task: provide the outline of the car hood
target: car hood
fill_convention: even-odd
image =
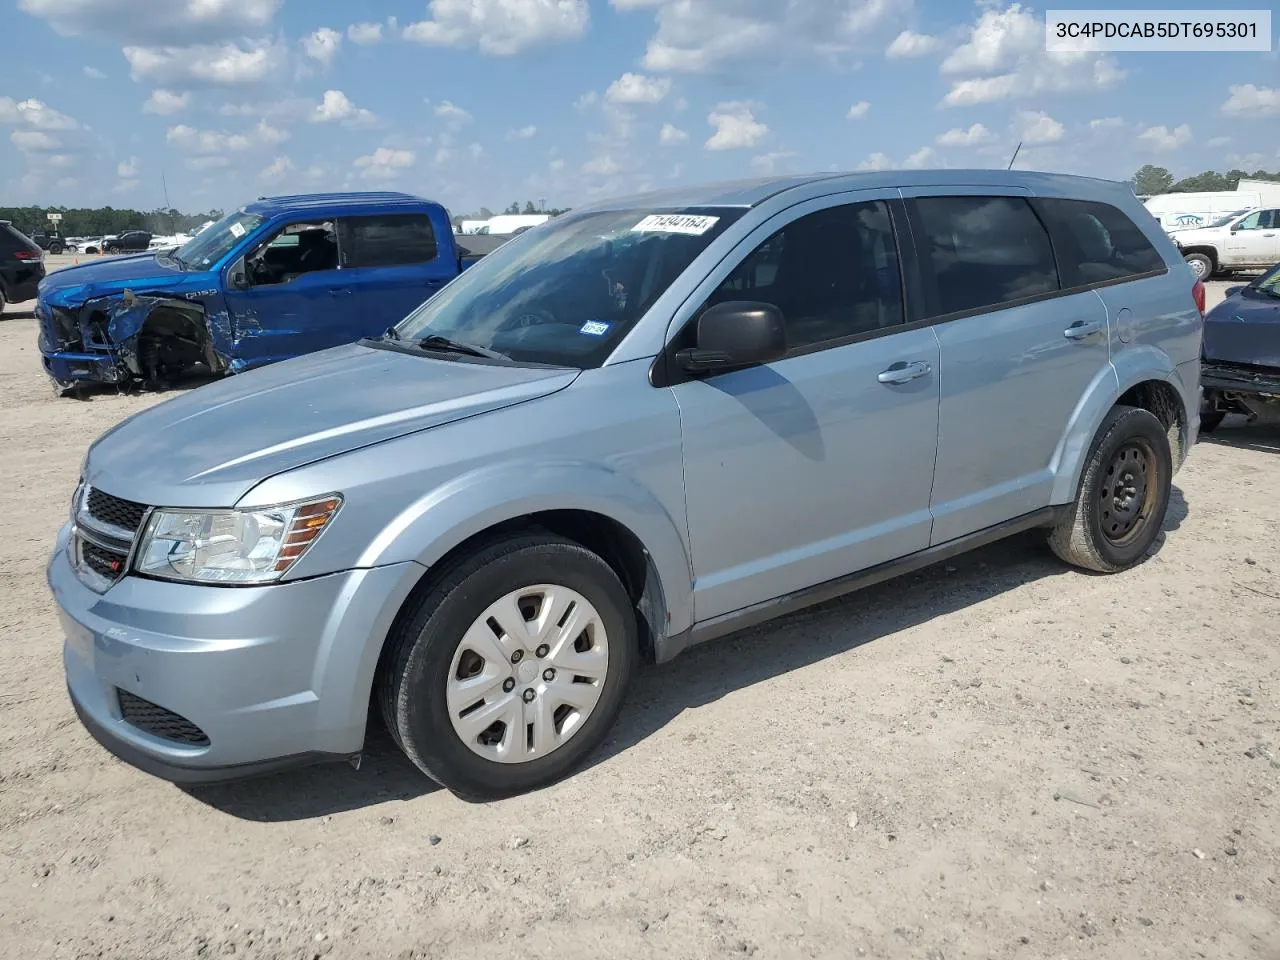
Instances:
[[[1203,342],[1205,359],[1213,361],[1280,368],[1280,300],[1251,292],[1242,292],[1229,297],[1210,311],[1206,316]]]
[[[189,284],[197,275],[183,272],[175,267],[164,267],[152,252],[138,255],[107,259],[65,268],[49,275],[40,286],[40,297],[46,301],[58,306],[75,305],[97,297],[122,293],[127,288],[139,293],[171,290]]]
[[[1195,243],[1211,243],[1221,240],[1230,233],[1225,228],[1214,228],[1200,227],[1198,228],[1183,228],[1171,230],[1169,235],[1184,245]]]
[[[570,385],[580,371],[437,359],[353,343],[271,365],[204,386],[127,419],[96,441],[87,454],[83,477],[91,484],[115,495],[150,505],[229,508],[261,481],[276,474],[369,445],[550,394]]]

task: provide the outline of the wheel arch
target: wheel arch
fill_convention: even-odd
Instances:
[[[1210,245],[1202,245],[1193,245],[1182,248],[1179,251],[1184,258],[1191,254],[1200,254],[1209,258],[1215,271],[1220,266],[1219,254],[1217,248]]]

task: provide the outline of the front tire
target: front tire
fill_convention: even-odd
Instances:
[[[2,315],[7,305],[6,297],[3,288],[0,288],[0,315]]]
[[[120,248],[116,246],[110,246],[106,248],[106,253],[110,255],[115,255],[120,253]]]
[[[637,657],[637,627],[633,606],[618,576],[601,558],[576,543],[548,534],[530,533],[494,542],[457,563],[424,595],[390,641],[378,678],[378,698],[385,723],[410,760],[431,778],[464,799],[482,801],[513,795],[553,783],[574,770],[604,739],[620,711]]]
[[[1077,497],[1050,534],[1049,545],[1060,558],[1077,567],[1101,573],[1115,573],[1136,565],[1150,548],[1162,528],[1170,497],[1173,469],[1167,428],[1149,410],[1119,405],[1110,412],[1099,429],[1081,480]]]
[[[1203,281],[1209,280],[1214,270],[1213,260],[1208,255],[1201,253],[1189,253],[1184,258],[1196,278]]]

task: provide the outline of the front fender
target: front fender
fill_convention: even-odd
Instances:
[[[505,522],[543,511],[568,510],[593,512],[617,522],[634,534],[646,550],[656,573],[666,609],[665,626],[654,624],[655,631],[668,635],[688,629],[693,620],[692,569],[681,528],[666,507],[651,492],[631,478],[598,464],[579,461],[525,461],[480,468],[455,478],[412,502],[375,537],[357,562],[360,568],[413,561],[429,568],[465,540]]]

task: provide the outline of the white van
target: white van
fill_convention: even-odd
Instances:
[[[460,233],[463,235],[475,235],[481,233],[482,229],[490,222],[488,220],[476,219],[462,220],[460,227]]]
[[[522,228],[539,226],[551,219],[550,214],[535,214],[531,215],[498,215],[487,221],[488,230],[486,232],[491,235],[508,235],[513,234]]]

